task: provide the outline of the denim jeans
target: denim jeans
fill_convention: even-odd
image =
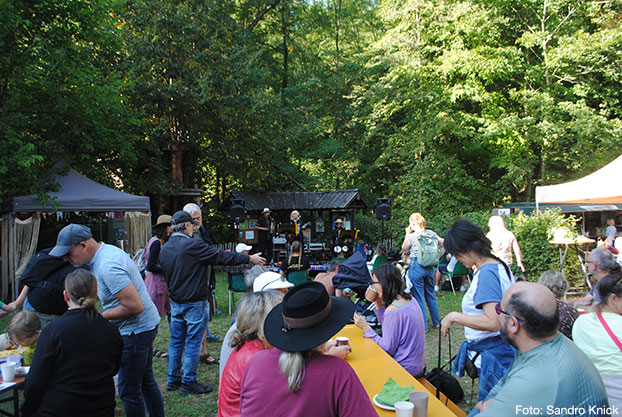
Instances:
[[[185,384],[196,381],[197,369],[203,336],[205,332],[207,324],[206,301],[202,301],[186,303],[177,303],[171,300],[171,336],[168,355],[168,363],[167,382],[181,382]],[[183,356],[183,379],[181,374],[182,362]]]
[[[418,263],[416,258],[411,257],[408,274],[412,284],[413,284],[412,293],[419,305],[423,314],[425,329],[427,332],[427,323],[426,302],[430,313],[431,319],[434,326],[438,326],[441,320],[437,302],[434,293],[434,276],[435,270],[433,266],[429,267],[423,267]]]
[[[131,417],[137,416],[142,417],[146,416],[145,407],[150,417],[164,417],[163,399],[153,374],[152,366],[153,350],[153,342],[157,333],[157,327],[151,330],[140,333],[122,336],[124,343],[118,381],[119,395],[123,402],[126,416]]]

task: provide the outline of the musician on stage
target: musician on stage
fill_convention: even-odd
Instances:
[[[303,228],[305,228],[309,225],[304,225],[302,224],[302,220],[300,216],[300,213],[296,210],[295,210],[291,212],[290,217],[290,223],[294,225],[295,225],[296,231],[296,235],[295,240],[299,240],[302,244],[304,241],[303,232]]]
[[[256,223],[255,228],[258,232],[258,250],[266,259],[266,263],[271,263],[273,256],[273,244],[272,240],[275,224],[273,219],[271,216],[271,212],[269,208],[264,208],[261,216]]]
[[[339,238],[341,231],[344,231],[345,229],[343,226],[343,220],[339,217],[335,222],[335,226],[331,234],[331,248],[341,243],[340,239]]]

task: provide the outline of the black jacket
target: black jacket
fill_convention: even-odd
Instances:
[[[113,378],[120,368],[123,342],[117,326],[97,314],[92,322],[88,322],[85,312],[79,309],[73,309],[67,311],[62,317],[46,326],[40,335],[30,371],[26,379],[24,391],[25,399],[21,413],[26,417],[34,415],[55,416],[77,416],[110,417],[114,416],[115,400],[115,392]]]
[[[207,265],[233,265],[249,263],[249,255],[241,254],[234,252],[226,252],[207,244],[199,239],[195,239],[180,231],[171,235],[167,243],[163,245],[160,254],[160,261],[167,283],[171,300],[177,303],[185,303],[208,300]]]

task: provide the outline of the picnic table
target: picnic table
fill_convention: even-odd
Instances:
[[[358,376],[373,404],[373,398],[379,392],[390,377],[402,386],[414,385],[414,391],[424,391],[430,394],[428,405],[428,417],[465,417],[465,413],[443,395],[440,400],[435,397],[435,390],[431,392],[429,383],[422,378],[418,380],[411,375],[378,345],[373,340],[363,337],[360,329],[353,325],[346,325],[336,336],[348,337],[352,351],[346,359]],[[395,417],[395,412],[382,409],[374,404],[376,410],[380,416]]]
[[[18,376],[11,382],[2,382],[0,385],[0,397],[3,393],[10,392],[13,394],[4,398],[0,399],[0,403],[13,402],[13,413],[8,412],[4,410],[0,409],[0,414],[5,415],[11,417],[18,417],[20,404],[19,403],[19,389],[23,389],[25,382],[25,376]]]

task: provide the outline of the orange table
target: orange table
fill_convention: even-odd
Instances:
[[[431,393],[418,381],[403,368],[389,355],[371,339],[364,338],[360,329],[353,325],[347,325],[335,336],[345,336],[349,338],[352,351],[346,359],[355,371],[361,381],[371,400],[379,392],[390,377],[402,386],[413,385],[415,391],[425,391],[430,393],[428,405],[428,417],[457,417],[452,411],[435,397],[435,392]],[[381,409],[374,405],[379,416],[395,416],[395,412]]]

